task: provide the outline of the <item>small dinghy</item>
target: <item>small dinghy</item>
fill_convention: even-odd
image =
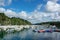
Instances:
[[[60,32],[60,29],[56,29],[56,30],[53,31],[55,32]]]
[[[38,33],[45,32],[45,30],[38,30]]]
[[[52,30],[39,30],[38,33],[44,32],[42,33],[47,32],[52,32]]]
[[[33,32],[43,33],[42,32],[44,33],[45,32],[52,32],[52,30],[33,30]]]
[[[51,30],[45,30],[45,32],[54,32]]]
[[[50,30],[47,29],[45,30],[33,30],[33,32],[38,32],[39,33],[44,32],[42,33],[47,32],[51,32],[49,33],[56,32],[60,32],[60,29],[50,29],[52,30],[48,29]]]
[[[39,30],[33,30],[33,32],[37,32]]]

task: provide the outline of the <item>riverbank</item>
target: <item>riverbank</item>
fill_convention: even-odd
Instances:
[[[0,26],[0,28],[2,28],[0,32],[0,40],[2,39],[2,40],[15,40],[16,39],[16,40],[40,40],[40,38],[43,39],[43,40],[46,39],[46,40],[49,40],[49,39],[52,40],[52,39],[55,40],[57,36],[59,36],[60,34],[59,32],[52,32],[52,33],[38,33],[38,32],[35,33],[35,32],[31,31],[35,29],[39,30],[39,29],[48,29],[46,25],[12,25],[10,26],[9,24],[8,26]],[[17,29],[18,27],[19,29]],[[57,40],[59,40],[59,38]],[[4,28],[6,28],[4,29]],[[14,28],[16,28],[14,29]],[[20,30],[18,31],[18,30]],[[6,29],[6,30],[5,30]],[[16,30],[15,29],[16,29]],[[53,36],[52,35],[53,35]],[[29,36],[29,37],[28,37]]]
[[[45,29],[49,27],[53,27],[50,25],[51,26],[47,25],[6,25],[4,26],[0,26],[0,33],[2,30],[5,31],[7,33],[11,33],[18,32],[22,31],[26,29],[30,29],[31,27],[32,31],[34,29],[39,29],[37,30],[44,29]],[[42,27],[42,28],[41,29],[41,27]]]

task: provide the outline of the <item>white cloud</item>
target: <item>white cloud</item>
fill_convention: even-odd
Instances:
[[[60,4],[50,1],[48,1],[46,7],[47,11],[54,12],[60,12],[59,9],[60,11]]]
[[[48,21],[59,20],[60,20],[60,14],[58,12],[48,13],[38,11],[34,11],[29,14],[25,11],[20,11],[22,12],[16,13],[16,12],[9,9],[5,10],[7,9],[1,8],[0,7],[0,12],[4,12],[6,16],[7,15],[9,17],[17,17],[28,20],[29,21],[32,23],[36,23]]]
[[[36,10],[40,10],[42,6],[42,4],[41,4],[37,6]]]
[[[9,0],[7,2],[9,6],[12,2],[12,0]]]
[[[49,21],[59,21],[60,19],[60,14],[57,12],[48,13],[36,11],[33,11],[29,17],[30,18],[28,18],[31,23],[37,23]]]
[[[60,0],[43,0],[46,1],[58,2]]]
[[[0,6],[4,6],[4,0],[0,0]]]
[[[59,0],[51,0],[49,1],[57,2]]]
[[[4,8],[0,8],[0,13],[4,13],[5,11],[5,9]]]
[[[26,11],[22,11],[18,13],[18,17],[21,18],[26,19],[27,18],[27,14]]]
[[[11,4],[12,0],[0,0],[0,6],[5,6]]]
[[[15,12],[11,10],[7,9],[4,13],[5,13],[5,15],[11,18],[12,17],[17,17],[17,16],[16,12]]]
[[[21,18],[26,19],[27,17],[28,16],[26,11],[22,11],[18,13],[15,12],[15,11],[8,9],[7,10],[4,8],[0,8],[0,13],[5,13],[5,15],[11,18],[12,17],[17,17]]]

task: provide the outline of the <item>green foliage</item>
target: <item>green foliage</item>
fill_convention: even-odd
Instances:
[[[4,35],[8,34],[2,29],[1,28],[0,34],[0,38],[3,38],[4,36]]]
[[[59,28],[60,28],[60,21],[49,21],[51,22],[47,22],[37,23],[34,25],[44,25],[45,24],[54,25]]]
[[[31,23],[26,20],[19,18],[12,17],[12,18],[7,17],[4,13],[0,13],[0,25],[30,25]]]

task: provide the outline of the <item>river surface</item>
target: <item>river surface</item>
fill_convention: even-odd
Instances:
[[[34,29],[30,28],[28,29],[26,29],[20,32],[14,33],[10,33],[5,35],[1,38],[0,39],[1,40],[60,40],[60,33],[58,32],[46,33],[48,32],[44,33],[40,33],[31,31]]]

